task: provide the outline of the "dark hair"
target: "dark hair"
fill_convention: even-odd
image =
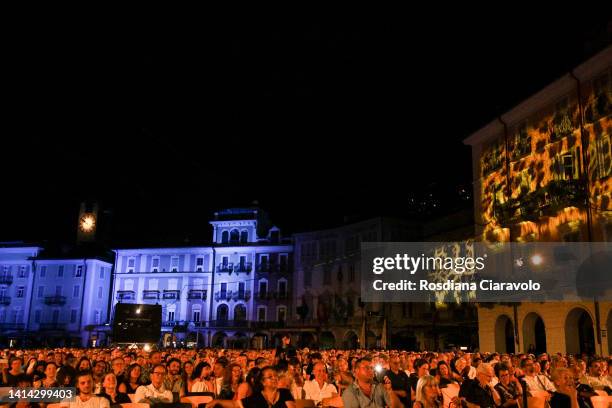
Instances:
[[[358,358],[356,362],[355,363],[354,369],[356,369],[360,366],[362,362],[366,362],[371,363],[372,361],[370,357],[366,356],[367,357]]]
[[[91,371],[89,370],[85,370],[83,371],[79,371],[76,376],[76,380],[78,383],[78,380],[82,377],[89,376],[93,378],[93,375]]]
[[[500,372],[503,371],[509,371],[509,367],[507,363],[503,362],[496,364],[494,367],[495,374],[499,379],[500,375]]]
[[[86,360],[89,365],[89,368],[86,370],[90,370],[92,367],[92,365],[90,359],[87,357],[84,356],[80,358],[76,366],[76,369],[82,371],[80,367],[82,362]]]
[[[413,364],[414,369],[417,370],[424,365],[429,364],[427,360],[423,358],[418,358],[420,359],[416,359]]]
[[[226,357],[219,357],[215,362],[215,364],[219,364],[224,368],[226,368],[228,366],[229,362]]]
[[[210,365],[208,362],[202,361],[195,366],[195,367],[191,376],[191,380],[194,380],[200,378],[202,371],[205,367],[209,367],[210,369]]]
[[[265,362],[265,358],[261,357],[257,357],[255,360],[255,365],[258,366],[263,362]]]
[[[270,370],[274,372],[275,373],[277,373],[277,370],[272,366],[266,366],[261,369],[261,370],[257,375],[254,381],[254,391],[259,392],[263,391],[264,372]]]
[[[258,367],[252,367],[247,374],[246,379],[246,381],[249,385],[250,386],[254,388],[258,377],[261,371],[262,370]]]
[[[181,361],[177,358],[169,358],[171,359],[167,360],[167,366],[169,367],[173,362],[177,362],[179,365],[179,369],[181,366]]]
[[[68,386],[70,387],[74,387],[76,382],[76,377],[77,371],[72,366],[66,365],[60,368],[56,376],[56,380],[60,387]],[[70,381],[66,384],[66,378]]]
[[[159,367],[162,367],[167,374],[167,367],[162,364],[156,364],[158,365],[154,365],[151,370],[151,372],[152,374],[154,370]]]
[[[142,368],[139,364],[135,363],[134,363],[129,366],[128,367],[126,371],[125,382],[129,384],[130,382],[131,377],[131,373],[134,369],[139,368],[141,369],[141,375],[142,373]],[[136,383],[140,384],[140,375]]]
[[[451,370],[448,364],[444,361],[439,361],[435,370],[437,375],[442,375],[440,372],[440,367],[442,366],[446,366],[448,369],[448,373],[449,377],[451,374]]]

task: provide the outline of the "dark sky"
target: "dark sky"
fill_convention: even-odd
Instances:
[[[149,22],[137,29],[119,33],[112,25],[94,35],[66,30],[60,34],[44,30],[16,35],[4,61],[8,68],[1,150],[2,173],[0,240],[73,240],[79,200],[95,198],[113,210],[114,238],[116,245],[179,241],[188,236],[193,243],[211,238],[208,224],[212,211],[226,207],[249,205],[256,199],[282,229],[297,231],[339,224],[344,216],[401,215],[409,199],[434,186],[441,191],[471,181],[470,150],[460,143],[466,136],[601,49],[610,38],[609,14],[600,10],[572,10],[556,17],[531,11],[515,15],[497,15],[425,20],[393,14],[384,19],[318,20],[265,21],[254,18],[251,24],[219,22],[202,24],[202,28]]]

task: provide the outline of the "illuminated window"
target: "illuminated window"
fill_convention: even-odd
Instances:
[[[75,271],[75,277],[81,277],[82,275],[83,270],[83,266],[81,265],[77,265]]]
[[[229,232],[227,231],[223,231],[221,235],[221,243],[225,244],[229,243]]]
[[[19,298],[23,298],[25,293],[25,288],[24,286],[20,286],[17,288],[16,297]]]
[[[201,272],[203,271],[204,263],[204,258],[200,256],[199,255],[196,259],[196,270],[197,272]]]
[[[128,259],[127,268],[127,273],[133,273],[135,270],[135,258],[130,258]]]
[[[160,258],[158,257],[153,257],[152,260],[152,266],[151,268],[152,272],[159,272],[160,262]]]
[[[246,230],[242,230],[240,234],[240,243],[247,243],[248,241],[248,232]]]
[[[173,256],[172,258],[171,256],[171,261],[170,272],[177,272],[179,268],[179,257],[177,256]]]
[[[573,179],[574,177],[574,163],[573,156],[570,154],[566,154],[561,157],[561,161],[563,173],[563,178],[567,180]]]
[[[59,277],[63,277],[64,273],[64,266],[62,265],[61,264],[58,268],[57,276]]]

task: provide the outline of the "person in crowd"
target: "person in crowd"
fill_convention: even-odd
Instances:
[[[164,379],[164,385],[165,389],[170,390],[173,395],[173,402],[179,402],[180,398],[184,395],[184,387],[183,378],[181,374],[181,363],[179,359],[175,358],[171,358],[167,364],[167,374]]]
[[[38,385],[36,384],[33,386],[38,387],[45,388],[58,387],[59,385],[56,379],[57,373],[57,365],[53,362],[48,362],[45,367],[44,377],[39,381]]]
[[[571,371],[567,368],[559,367],[552,372],[552,381],[555,387],[555,390],[550,399],[550,404],[551,408],[579,408],[578,397],[578,393],[572,377]]]
[[[141,380],[142,384],[149,384],[151,381],[151,372],[154,366],[162,364],[162,356],[159,351],[155,350],[150,352],[148,360],[148,364],[144,362],[147,361],[143,359],[142,363],[138,362],[142,369]]]
[[[319,362],[314,365],[312,373],[314,375],[314,379],[304,383],[304,390],[306,399],[312,399],[317,404],[321,403],[324,398],[330,398],[338,394],[336,387],[328,382],[328,375],[326,367],[322,362]]]
[[[409,407],[411,395],[410,386],[410,381],[408,376],[401,368],[400,357],[397,355],[393,355],[389,361],[390,369],[386,371],[385,375],[390,379],[393,391],[398,397],[400,401],[405,407]]]
[[[91,371],[92,369],[91,361],[87,357],[83,356],[78,362],[77,365],[77,370],[78,372],[83,371]]]
[[[94,362],[92,374],[93,380],[94,394],[99,394],[102,390],[102,382],[103,384],[105,374],[109,371],[107,363],[103,360],[98,360]]]
[[[511,408],[518,407],[523,394],[522,387],[518,379],[511,374],[508,364],[509,363],[503,362],[495,365],[494,369],[498,382],[495,387],[501,399],[502,407],[505,408]]]
[[[131,364],[127,369],[123,381],[119,384],[118,388],[118,392],[128,394],[134,394],[139,386],[144,384],[141,381],[141,366],[137,364]]]
[[[119,384],[125,381],[125,362],[123,358],[119,357],[116,357],[112,359],[111,363],[112,371],[115,375],[118,384]]]
[[[17,383],[17,380],[22,373],[23,359],[19,357],[12,357],[9,361],[9,367],[2,369],[2,383],[7,386],[11,387],[15,387]]]
[[[608,377],[603,375],[602,364],[601,360],[593,358],[589,361],[588,371],[585,375],[580,378],[580,383],[589,385],[591,387],[595,390],[602,390],[606,391],[610,395],[612,395],[612,383],[609,382]]]
[[[211,367],[209,363],[205,361],[200,361],[196,367],[193,372],[194,382],[190,391],[194,393],[206,392],[210,392],[214,393],[215,389],[214,379],[211,376],[212,371]]]
[[[22,373],[17,377],[17,381],[15,387],[22,389],[29,388],[33,387],[33,384],[28,374]],[[38,403],[29,401],[26,399],[21,399],[9,405],[9,408],[40,408],[40,405]]]
[[[74,402],[69,403],[69,408],[110,408],[110,403],[106,398],[95,396],[93,392],[93,377],[91,372],[87,371],[84,371],[77,374],[76,382],[77,386],[78,394],[76,397]]]
[[[345,408],[382,408],[386,406],[394,408],[401,408],[401,403],[392,389],[391,381],[386,376],[384,384],[380,383],[375,383],[374,378],[375,371],[371,359],[367,358],[360,358],[355,364],[354,372],[355,380],[343,393],[341,398]]]
[[[108,400],[111,407],[116,406],[123,403],[130,403],[131,401],[127,394],[123,393],[117,391],[117,379],[116,375],[112,371],[104,376],[102,392],[97,395],[104,398]]]
[[[413,408],[441,408],[442,404],[442,399],[438,383],[434,377],[430,375],[420,377],[417,383],[415,400],[413,404]]]
[[[137,403],[146,403],[152,405],[159,403],[171,403],[173,400],[172,392],[164,387],[164,380],[167,373],[165,365],[158,364],[153,367],[150,372],[151,383],[148,385],[142,385],[137,388],[134,399]]]
[[[192,387],[196,380],[193,376],[194,372],[194,363],[188,360],[183,363],[182,371],[183,389],[183,395],[184,395],[190,392]]]
[[[495,374],[492,366],[488,363],[480,363],[477,369],[477,374],[475,379],[467,379],[462,382],[459,393],[458,399],[454,402],[456,405],[459,400],[463,404],[467,405],[467,408],[491,408],[501,406],[501,399],[498,393],[491,384],[491,382]]]
[[[450,368],[448,364],[444,361],[439,361],[437,367],[435,374],[436,379],[438,382],[440,388],[444,388],[451,384],[458,384],[458,382],[452,377]]]
[[[76,383],[76,378],[77,372],[71,365],[65,365],[58,369],[56,377],[56,381],[57,381],[60,387],[75,387]]]
[[[538,391],[543,391],[554,392],[555,390],[553,383],[545,376],[541,374],[536,374],[535,363],[530,357],[521,361],[521,368],[525,374],[523,380],[527,386],[527,392]]]

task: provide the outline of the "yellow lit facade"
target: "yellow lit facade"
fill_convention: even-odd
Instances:
[[[489,242],[566,241],[612,241],[612,155],[611,151],[612,117],[612,46],[603,51],[470,136],[464,143],[472,145],[473,161],[476,239]],[[479,337],[481,350],[521,352],[535,351],[612,354],[612,343],[607,334],[612,328],[612,303],[592,302],[587,304],[559,303],[519,304],[479,308]]]

